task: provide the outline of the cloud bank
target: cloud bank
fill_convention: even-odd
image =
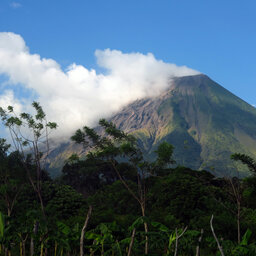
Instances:
[[[109,116],[124,106],[137,99],[158,95],[168,87],[168,82],[171,77],[176,77],[199,74],[200,73],[185,66],[178,66],[158,60],[150,53],[145,55],[140,53],[123,53],[120,51],[107,49],[105,50],[96,50],[95,54],[99,67],[103,68],[106,72],[98,74],[94,69],[88,69],[82,65],[78,65],[74,63],[69,66],[67,70],[62,70],[59,64],[52,59],[41,58],[39,54],[31,54],[23,38],[19,35],[12,33],[2,32],[0,35],[0,75],[4,75],[8,77],[8,81],[9,89],[1,92],[0,99],[0,105],[5,106],[11,104],[20,109],[28,109],[32,101],[15,97],[15,93],[9,88],[14,89],[21,85],[35,96],[34,100],[39,101],[46,113],[49,120],[58,122],[59,127],[58,132],[54,133],[61,139],[67,139],[77,129],[85,125],[91,126],[95,125],[100,118]]]

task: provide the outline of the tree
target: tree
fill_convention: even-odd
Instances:
[[[81,160],[77,159],[76,161],[72,160],[74,159],[74,154],[70,160],[65,164],[62,170],[62,175],[61,180],[63,183],[71,186],[86,197],[94,193],[105,185],[111,184],[117,180],[117,178],[112,167],[104,161],[100,160],[89,159]]]
[[[236,216],[237,226],[237,239],[238,245],[241,241],[241,218],[243,214],[242,213],[242,187],[241,181],[237,178],[228,178],[227,181],[227,189],[226,189],[228,193],[231,197],[231,199],[234,203],[235,207],[235,209],[229,208],[224,204],[225,207],[230,210],[230,212]]]
[[[243,192],[241,187],[243,183],[237,178],[229,178],[228,180],[230,184],[231,190],[230,194],[232,195],[235,201],[236,205],[236,211],[233,213],[236,214],[237,224],[237,237],[238,245],[241,241],[241,236],[240,225],[242,214],[241,215],[242,207],[241,209],[242,199],[242,192]],[[256,174],[256,163],[254,159],[247,155],[238,153],[236,153],[231,155],[231,159],[242,162],[244,164],[248,167],[250,171],[254,173],[254,177]]]
[[[166,143],[160,145],[156,152],[158,155],[156,162],[151,163],[145,160],[141,151],[137,146],[135,137],[120,130],[111,122],[106,121],[105,119],[101,119],[98,124],[104,129],[103,133],[106,135],[98,135],[95,130],[86,126],[81,129],[77,130],[75,134],[71,138],[74,142],[84,145],[84,147],[90,147],[91,149],[87,155],[88,159],[104,159],[107,163],[111,165],[117,176],[129,193],[138,203],[140,207],[142,216],[146,217],[146,200],[147,188],[146,183],[149,176],[154,174],[155,170],[169,163],[173,163],[172,157],[173,147]],[[120,171],[120,163],[122,160],[128,162],[136,171],[137,178],[136,191],[133,190],[128,180],[124,177]],[[145,243],[145,254],[148,254],[148,226],[145,220],[144,225],[146,242]]]
[[[14,108],[12,106],[8,106],[6,110],[0,107],[0,116],[4,125],[9,131],[15,151],[19,152],[21,162],[23,167],[26,171],[29,181],[33,189],[37,195],[40,202],[41,211],[43,216],[46,222],[45,208],[42,196],[42,177],[43,179],[42,157],[46,158],[48,154],[49,150],[49,138],[50,130],[58,128],[56,122],[47,122],[46,115],[42,108],[38,102],[33,102],[32,105],[36,113],[33,115],[24,112],[18,115],[14,112]],[[31,237],[31,255],[35,254],[34,253],[34,248],[33,237]],[[35,175],[33,175],[33,171],[35,168]],[[38,223],[35,221],[35,227]],[[43,150],[44,152],[40,151]]]
[[[250,171],[254,173],[255,176],[256,174],[256,163],[254,159],[249,156],[245,154],[237,153],[231,155],[231,159],[236,160],[234,161],[239,161],[246,165],[249,169]]]
[[[32,106],[36,112],[34,116],[28,113],[23,112],[19,116],[14,112],[14,108],[12,106],[8,106],[7,111],[0,107],[0,115],[3,123],[9,130],[13,145],[16,151],[20,153],[22,162],[25,169],[26,169],[28,178],[34,190],[37,194],[40,201],[41,208],[43,215],[45,215],[43,202],[41,192],[42,167],[42,156],[47,157],[49,150],[49,130],[56,129],[58,125],[54,122],[47,122],[46,115],[38,102],[33,102]],[[31,161],[36,167],[36,177],[34,180],[31,172],[29,162]],[[42,153],[40,149],[44,149],[45,152]],[[28,132],[28,136],[24,135]]]

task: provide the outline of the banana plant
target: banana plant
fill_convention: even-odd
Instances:
[[[65,252],[63,251],[70,251],[69,237],[72,231],[70,227],[63,222],[59,221],[57,221],[57,230],[54,237],[52,237],[52,240],[56,240],[54,242],[55,246],[54,251],[54,255],[61,255]],[[57,254],[58,253],[60,254]]]
[[[151,225],[155,228],[157,229],[159,238],[157,239],[158,241],[161,240],[162,242],[162,244],[166,244],[167,240],[168,242],[168,244],[166,248],[165,249],[165,255],[170,255],[170,254],[172,250],[173,243],[175,242],[176,238],[176,236],[175,231],[170,230],[170,229],[161,223],[157,222],[151,222]]]
[[[249,229],[248,228],[242,238],[241,242],[232,250],[232,255],[241,256],[245,256],[249,255],[250,252],[249,247],[249,241],[251,237],[252,233],[253,232]]]
[[[102,223],[98,226],[97,226],[95,230],[89,231],[86,233],[85,238],[91,240],[93,240],[93,247],[95,248],[94,252],[99,251],[101,255],[106,255],[106,250],[109,251],[109,246],[111,250],[111,246],[114,242],[115,244],[114,236],[113,238],[112,232],[106,224]]]

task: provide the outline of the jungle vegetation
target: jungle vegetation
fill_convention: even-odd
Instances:
[[[99,123],[103,130],[99,134],[93,129],[86,126],[76,131],[71,139],[89,149],[86,158],[81,158],[75,154],[70,157],[63,168],[61,176],[53,180],[44,168],[44,161],[49,150],[49,133],[58,127],[56,123],[47,121],[45,114],[40,104],[34,101],[35,116],[24,112],[17,116],[11,106],[6,110],[0,108],[0,114],[3,122],[10,132],[13,150],[3,137],[0,141],[0,255],[9,256],[14,255],[66,256],[101,255],[197,255],[256,255],[256,162],[248,156],[239,153],[232,156],[233,161],[241,161],[251,172],[251,176],[241,179],[237,177],[214,177],[210,172],[193,170],[182,166],[176,166],[173,157],[174,147],[166,142],[159,144],[154,162],[146,161],[137,145],[136,138],[116,128],[114,124],[103,119]],[[31,134],[26,138],[24,134]]]

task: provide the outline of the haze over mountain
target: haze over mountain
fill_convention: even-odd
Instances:
[[[159,143],[163,141],[167,141],[175,146],[174,157],[178,164],[190,167],[194,169],[207,169],[220,176],[227,175],[239,175],[248,175],[247,169],[236,164],[230,160],[230,155],[235,152],[246,153],[256,158],[256,109],[228,91],[216,83],[206,76],[200,75],[187,76],[171,79],[169,88],[165,92],[158,96],[141,99],[134,102],[123,108],[123,110],[115,114],[110,120],[115,123],[117,127],[133,134],[138,138],[139,144],[149,159],[154,157],[154,151]],[[50,168],[57,169],[62,165],[64,160],[74,151],[84,153],[81,148],[70,143],[66,143],[52,152],[50,156]]]

